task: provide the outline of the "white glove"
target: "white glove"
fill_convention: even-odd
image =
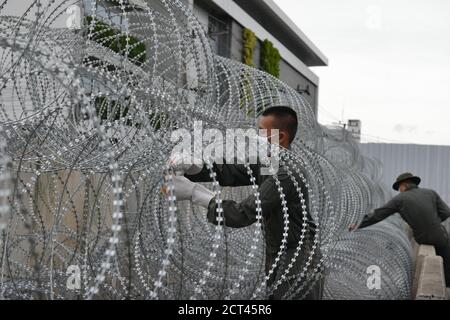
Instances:
[[[174,194],[179,201],[188,200],[192,201],[192,203],[203,207],[208,208],[209,203],[215,196],[214,192],[213,192],[199,184],[193,182],[186,178],[182,176],[173,176],[174,190]]]
[[[196,158],[192,159],[189,156],[182,153],[173,153],[170,157],[168,163],[176,172],[180,171],[189,175],[193,175],[197,174],[201,172],[203,168],[203,165],[195,164],[196,163],[203,163]]]
[[[201,185],[197,183],[195,183],[195,184],[192,195],[192,203],[201,206],[205,208],[208,208],[210,201],[215,197],[215,193]]]
[[[192,195],[195,184],[196,183],[194,183],[188,179],[182,176],[173,176],[173,180],[174,188],[173,192],[176,197],[176,200],[180,201],[189,200],[189,202],[192,198]]]

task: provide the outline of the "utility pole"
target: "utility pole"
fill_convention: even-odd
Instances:
[[[345,122],[342,121],[331,123],[338,126],[342,126],[342,134],[343,140],[345,143],[346,139],[346,130],[347,124]]]

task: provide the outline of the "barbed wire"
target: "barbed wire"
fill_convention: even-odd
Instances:
[[[204,128],[215,128],[223,132],[228,128],[255,127],[259,111],[273,105],[289,105],[297,112],[299,120],[298,136],[290,150],[283,150],[280,161],[288,168],[290,181],[307,185],[308,212],[290,212],[283,219],[289,235],[289,218],[308,214],[316,229],[314,238],[297,242],[297,253],[310,249],[307,254],[287,256],[282,245],[273,268],[281,268],[295,285],[283,298],[304,297],[321,277],[327,277],[325,297],[334,298],[352,297],[364,291],[364,297],[403,298],[408,297],[411,255],[398,222],[386,222],[387,227],[368,233],[358,232],[348,235],[347,226],[360,220],[364,214],[387,200],[387,193],[380,185],[380,163],[362,156],[354,140],[343,137],[342,131],[319,125],[308,102],[292,88],[266,73],[213,54],[203,28],[190,10],[177,0],[143,1],[139,6],[123,0],[112,1],[94,0],[78,1],[54,0],[45,2],[37,0],[15,16],[0,16],[0,108],[1,140],[4,145],[0,150],[2,215],[0,221],[2,235],[0,291],[4,299],[189,299],[236,299],[265,298],[288,279],[278,277],[272,285],[266,282],[263,234],[257,224],[239,230],[207,223],[205,209],[164,196],[160,190],[168,173],[167,162],[174,144],[170,134],[180,128],[193,129],[194,121],[202,121]],[[377,293],[369,292],[359,284],[365,277],[365,268],[375,259],[389,276]],[[230,199],[238,201],[258,193],[252,187],[221,188],[216,181],[210,187]],[[58,23],[75,4],[80,10],[80,30],[62,28]],[[402,267],[387,260],[392,251],[403,262]],[[344,273],[348,282],[345,290],[338,287]],[[308,232],[304,224],[300,234]]]

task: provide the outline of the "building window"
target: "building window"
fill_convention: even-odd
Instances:
[[[231,28],[229,22],[218,18],[211,15],[209,15],[208,24],[208,37],[209,35],[211,45],[215,53],[221,56],[229,58],[230,56],[230,32]]]

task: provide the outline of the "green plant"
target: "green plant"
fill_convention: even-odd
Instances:
[[[90,16],[86,16],[85,21],[87,26],[90,26],[94,18],[94,27],[91,39],[101,45],[108,48],[117,53],[125,56],[125,52],[127,41],[127,36],[119,30],[113,28],[106,23]],[[128,58],[137,65],[142,65],[146,59],[146,47],[144,43],[136,37],[129,35],[128,38]],[[88,29],[84,32],[89,32]]]
[[[274,76],[275,77],[279,78],[280,73],[279,64],[281,57],[279,51],[273,45],[269,40],[265,39],[262,44],[261,51],[261,69],[266,72]]]
[[[250,77],[249,73],[244,70],[243,71],[240,76],[241,77],[241,81],[239,82],[240,86],[239,88],[240,108],[249,110],[251,109],[250,105],[252,100],[253,100],[253,96],[251,83],[249,77]]]
[[[253,54],[257,39],[253,31],[249,29],[245,28],[243,30],[243,63],[250,66],[254,67],[253,58]]]
[[[136,111],[132,109],[132,105],[130,101],[130,97],[126,97],[119,100],[109,99],[104,96],[97,96],[94,101],[96,113],[102,123],[113,121],[120,121],[127,126],[132,126],[138,129],[142,127],[141,123],[129,117]],[[169,125],[168,124],[169,117],[164,113],[160,111],[150,111],[148,115],[149,123],[155,130],[159,130],[163,126]]]
[[[122,99],[122,103],[116,100],[109,100],[103,96],[99,96],[95,98],[94,103],[97,115],[103,121],[115,121],[120,120],[127,117],[129,112],[130,104],[128,97]],[[131,119],[126,119],[125,123],[128,127],[132,125]]]

